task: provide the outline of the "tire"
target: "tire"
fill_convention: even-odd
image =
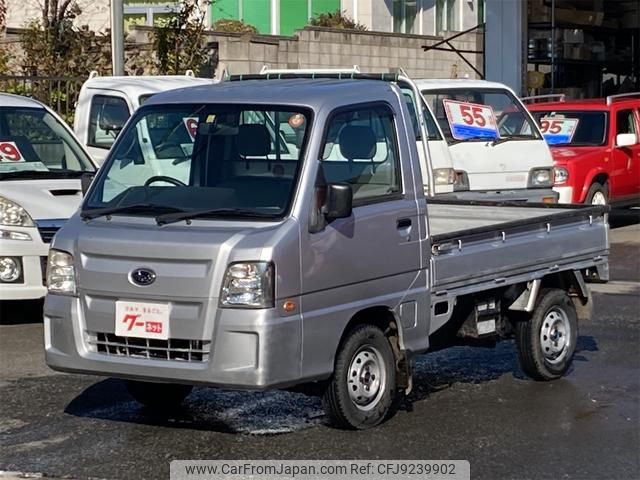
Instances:
[[[334,373],[323,396],[323,405],[332,423],[341,428],[362,430],[376,426],[385,420],[392,412],[396,394],[396,377],[394,356],[388,340],[380,329],[371,325],[362,325],[353,329],[343,341],[336,356]]]
[[[543,289],[540,293],[536,306],[532,315],[525,320],[516,322],[516,339],[519,362],[522,369],[527,375],[536,380],[545,381],[556,379],[564,375],[570,367],[576,347],[578,328],[577,314],[572,301],[564,291],[559,289]]]
[[[139,403],[151,409],[165,411],[177,409],[191,392],[193,387],[189,385],[156,383],[127,380],[125,383],[129,394]]]
[[[590,186],[585,199],[585,204],[598,205],[604,205],[609,203],[609,197],[608,185],[606,182],[604,185],[596,182]],[[598,200],[602,199],[602,201]]]

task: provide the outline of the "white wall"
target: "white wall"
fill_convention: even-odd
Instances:
[[[78,0],[77,3],[82,11],[75,21],[75,25],[88,25],[91,30],[98,31],[102,31],[110,27],[110,0]],[[6,23],[7,27],[16,28],[22,28],[26,26],[33,20],[40,20],[42,17],[42,0],[11,0],[7,2],[7,14]]]

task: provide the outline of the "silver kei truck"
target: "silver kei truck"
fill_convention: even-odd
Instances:
[[[579,319],[589,315],[590,297],[587,283],[608,279],[608,227],[605,206],[516,205],[425,199],[414,127],[400,81],[373,75],[354,75],[350,78],[233,79],[214,86],[197,86],[154,95],[131,117],[90,187],[80,211],[56,234],[48,260],[48,291],[44,311],[46,362],[55,370],[124,378],[134,399],[161,411],[181,403],[194,385],[236,389],[296,389],[321,394],[330,420],[340,427],[363,429],[379,424],[393,412],[394,400],[412,388],[412,364],[417,354],[458,344],[493,345],[498,340],[515,337],[521,368],[535,380],[553,380],[568,372],[576,347]]]

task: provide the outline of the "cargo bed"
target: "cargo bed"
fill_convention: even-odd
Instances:
[[[583,269],[600,263],[606,268],[608,252],[608,227],[605,216],[609,207],[601,206],[540,205],[524,204],[515,205],[456,201],[429,200],[427,206],[432,245],[431,273],[433,293],[437,295],[451,294],[460,295],[498,286],[527,281],[558,271]]]

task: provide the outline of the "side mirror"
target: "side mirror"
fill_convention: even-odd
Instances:
[[[346,218],[352,215],[352,207],[353,195],[351,185],[344,183],[327,184],[326,201],[323,210],[325,216],[328,222],[339,218]]]
[[[625,133],[616,135],[616,147],[625,147],[632,146],[638,143],[637,139],[636,134],[632,133]]]
[[[81,188],[83,197],[85,196],[95,176],[95,172],[90,172],[92,173],[86,172],[88,173],[83,173],[81,177]]]
[[[116,137],[120,132],[123,128],[126,120],[121,118],[109,118],[104,115],[99,118],[99,128],[107,133],[114,132]]]

